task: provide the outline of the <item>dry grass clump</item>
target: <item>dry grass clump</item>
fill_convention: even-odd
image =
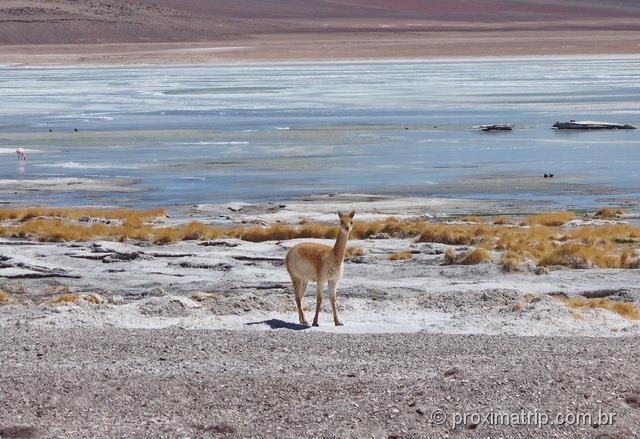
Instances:
[[[9,304],[13,302],[13,300],[10,295],[6,292],[4,290],[0,289],[0,305]]]
[[[199,302],[211,301],[215,301],[217,302],[221,300],[222,296],[218,293],[195,292],[192,296],[191,295],[192,300]]]
[[[166,214],[164,209],[144,210],[122,209],[69,208],[49,208],[33,207],[31,208],[8,208],[0,209],[0,220],[12,220],[27,221],[34,218],[60,218],[72,220],[78,220],[84,218],[98,218],[120,220],[125,224],[134,225],[139,225],[144,222]]]
[[[456,254],[452,249],[448,249],[444,256],[444,263],[447,265],[475,265],[484,262],[490,262],[494,260],[491,255],[485,248],[478,248],[467,252],[463,252]]]
[[[522,254],[512,250],[509,250],[504,253],[500,259],[500,263],[503,269],[508,272],[517,271],[524,259]]]
[[[623,257],[625,260],[629,257],[623,254],[614,253],[613,248],[597,248],[582,244],[566,244],[550,250],[550,252],[539,259],[538,264],[542,266],[554,266],[552,265],[567,266],[573,268],[590,268],[594,267],[607,268],[623,267]]]
[[[511,223],[511,220],[507,217],[503,216],[499,216],[495,218],[493,222],[494,225],[506,225]]]
[[[628,302],[612,301],[607,298],[586,298],[578,296],[569,297],[562,295],[555,295],[556,298],[570,308],[579,310],[596,309],[605,309],[615,313],[629,320],[640,320],[640,309],[635,304]]]
[[[468,216],[466,216],[461,218],[461,221],[465,222],[474,223],[484,223],[485,221],[484,219],[478,216],[472,215]]]
[[[358,246],[348,246],[345,250],[345,258],[348,259],[355,257],[363,256],[365,252],[363,248]]]
[[[422,231],[418,238],[417,242],[433,242],[454,245],[468,245],[485,236],[491,235],[494,232],[490,226],[480,225],[461,225],[439,224],[424,224]]]
[[[72,304],[83,303],[81,302],[97,305],[102,304],[106,301],[102,297],[97,294],[81,294],[66,293],[57,296],[46,301],[45,304]]]
[[[531,226],[535,225],[552,226],[560,226],[575,218],[575,214],[571,212],[565,211],[567,212],[553,212],[545,213],[534,215],[528,217],[524,220],[523,225],[527,225]]]
[[[616,219],[621,218],[624,212],[623,208],[601,208],[595,213],[594,217],[601,219]]]
[[[393,253],[389,255],[388,259],[393,261],[398,260],[409,260],[413,258],[413,256],[411,252],[407,251],[399,251]]]

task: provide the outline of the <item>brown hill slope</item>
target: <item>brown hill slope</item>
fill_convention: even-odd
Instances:
[[[633,0],[430,0],[58,0],[0,0],[0,63],[48,64],[55,63],[209,62],[221,59],[239,60],[444,57],[457,56],[640,53],[640,2]]]
[[[480,23],[483,30],[497,29],[506,30],[505,25],[514,30],[529,29],[532,23],[537,23],[536,29],[571,29],[575,28],[640,30],[640,5],[634,0],[592,0],[556,2],[549,0],[488,0],[484,1],[462,0],[279,0],[148,0],[131,1],[121,0],[5,0],[0,2],[0,44],[36,44],[81,43],[215,41],[267,33],[274,34],[297,32],[401,32],[459,30],[467,29],[463,24]],[[409,20],[415,25],[407,29],[400,27]]]

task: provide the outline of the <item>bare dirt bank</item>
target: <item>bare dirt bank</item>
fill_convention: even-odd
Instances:
[[[640,34],[637,30],[583,29],[566,30],[556,29],[486,30],[480,29],[439,31],[431,28],[415,29],[410,28],[395,31],[354,30],[335,32],[289,32],[213,39],[205,41],[168,43],[162,42],[103,44],[76,44],[8,45],[0,46],[0,64],[36,65],[109,65],[146,64],[184,64],[247,61],[295,61],[369,59],[403,59],[558,55],[562,56],[581,55],[637,55],[640,51]]]

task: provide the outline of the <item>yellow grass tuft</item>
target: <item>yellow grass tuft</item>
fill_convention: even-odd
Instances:
[[[466,265],[473,265],[478,264],[482,262],[489,262],[493,261],[491,254],[485,249],[481,248],[477,248],[472,251],[464,255],[459,264]]]
[[[97,305],[101,304],[105,302],[103,298],[97,294],[78,294],[68,293],[59,295],[46,301],[45,304],[75,304],[83,302]]]
[[[484,223],[485,221],[484,219],[478,216],[472,215],[468,216],[466,216],[461,218],[461,221],[465,222],[476,223]]]
[[[203,302],[211,300],[216,302],[221,300],[222,296],[218,293],[214,293],[196,292],[191,296],[192,300],[199,302]]]
[[[60,218],[72,220],[78,220],[82,218],[98,218],[120,220],[131,225],[139,225],[144,222],[166,214],[165,210],[161,209],[147,210],[119,209],[70,208],[50,208],[34,207],[32,208],[6,208],[0,209],[0,220],[11,220],[28,221],[28,219],[49,217],[52,218]]]
[[[511,220],[507,217],[503,216],[499,216],[495,218],[493,222],[494,225],[506,225],[511,223]]]
[[[595,213],[594,217],[601,219],[614,219],[621,218],[624,212],[623,208],[601,208]]]
[[[46,301],[45,303],[48,304],[55,304],[72,303],[76,303],[81,300],[80,295],[76,294],[63,294],[55,297]]]
[[[522,262],[524,258],[522,254],[512,250],[509,250],[504,253],[500,259],[500,263],[505,271],[516,271]]]
[[[444,260],[445,264],[450,265],[474,265],[478,264],[482,262],[490,262],[494,260],[491,255],[485,248],[477,248],[473,250],[468,252],[464,252],[457,254],[451,249],[448,249],[444,256]]]
[[[8,304],[13,302],[13,300],[10,295],[6,292],[4,290],[0,289],[0,305],[3,304]]]
[[[613,252],[613,250],[609,251],[605,248],[596,248],[588,246],[584,244],[565,244],[551,250],[546,254],[540,258],[538,264],[542,266],[551,266],[555,265],[566,266],[573,268],[588,268],[593,267],[610,268],[614,268],[623,266],[623,255]]]
[[[531,226],[535,225],[552,226],[560,226],[564,224],[569,221],[573,220],[576,216],[571,212],[553,212],[534,215],[526,218],[523,224]]]
[[[413,256],[411,252],[407,251],[399,251],[393,253],[389,255],[388,259],[393,261],[398,260],[409,260],[413,258]]]
[[[365,252],[363,248],[358,246],[348,246],[345,251],[345,259],[349,259],[353,257],[363,256]]]
[[[553,296],[570,308],[574,310],[601,309],[605,309],[615,313],[629,320],[640,320],[640,309],[632,303],[628,302],[611,301],[607,298],[586,298],[579,296],[569,297],[562,295]]]

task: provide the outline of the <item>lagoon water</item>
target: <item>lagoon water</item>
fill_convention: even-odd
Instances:
[[[48,204],[117,204],[135,206],[165,206],[202,203],[280,200],[317,193],[356,192],[521,200],[579,208],[638,199],[640,193],[640,130],[569,132],[549,129],[556,120],[585,119],[640,124],[640,57],[607,57],[599,58],[555,58],[233,64],[184,66],[31,68],[0,67],[0,180],[41,180],[71,177],[105,180],[127,177],[134,180],[131,193],[41,190],[18,195],[0,194],[0,201]],[[516,128],[513,132],[483,133],[471,127],[489,123],[514,123]],[[12,152],[19,145],[29,150],[29,161],[19,164]],[[539,181],[546,171],[557,175],[552,185]]]

